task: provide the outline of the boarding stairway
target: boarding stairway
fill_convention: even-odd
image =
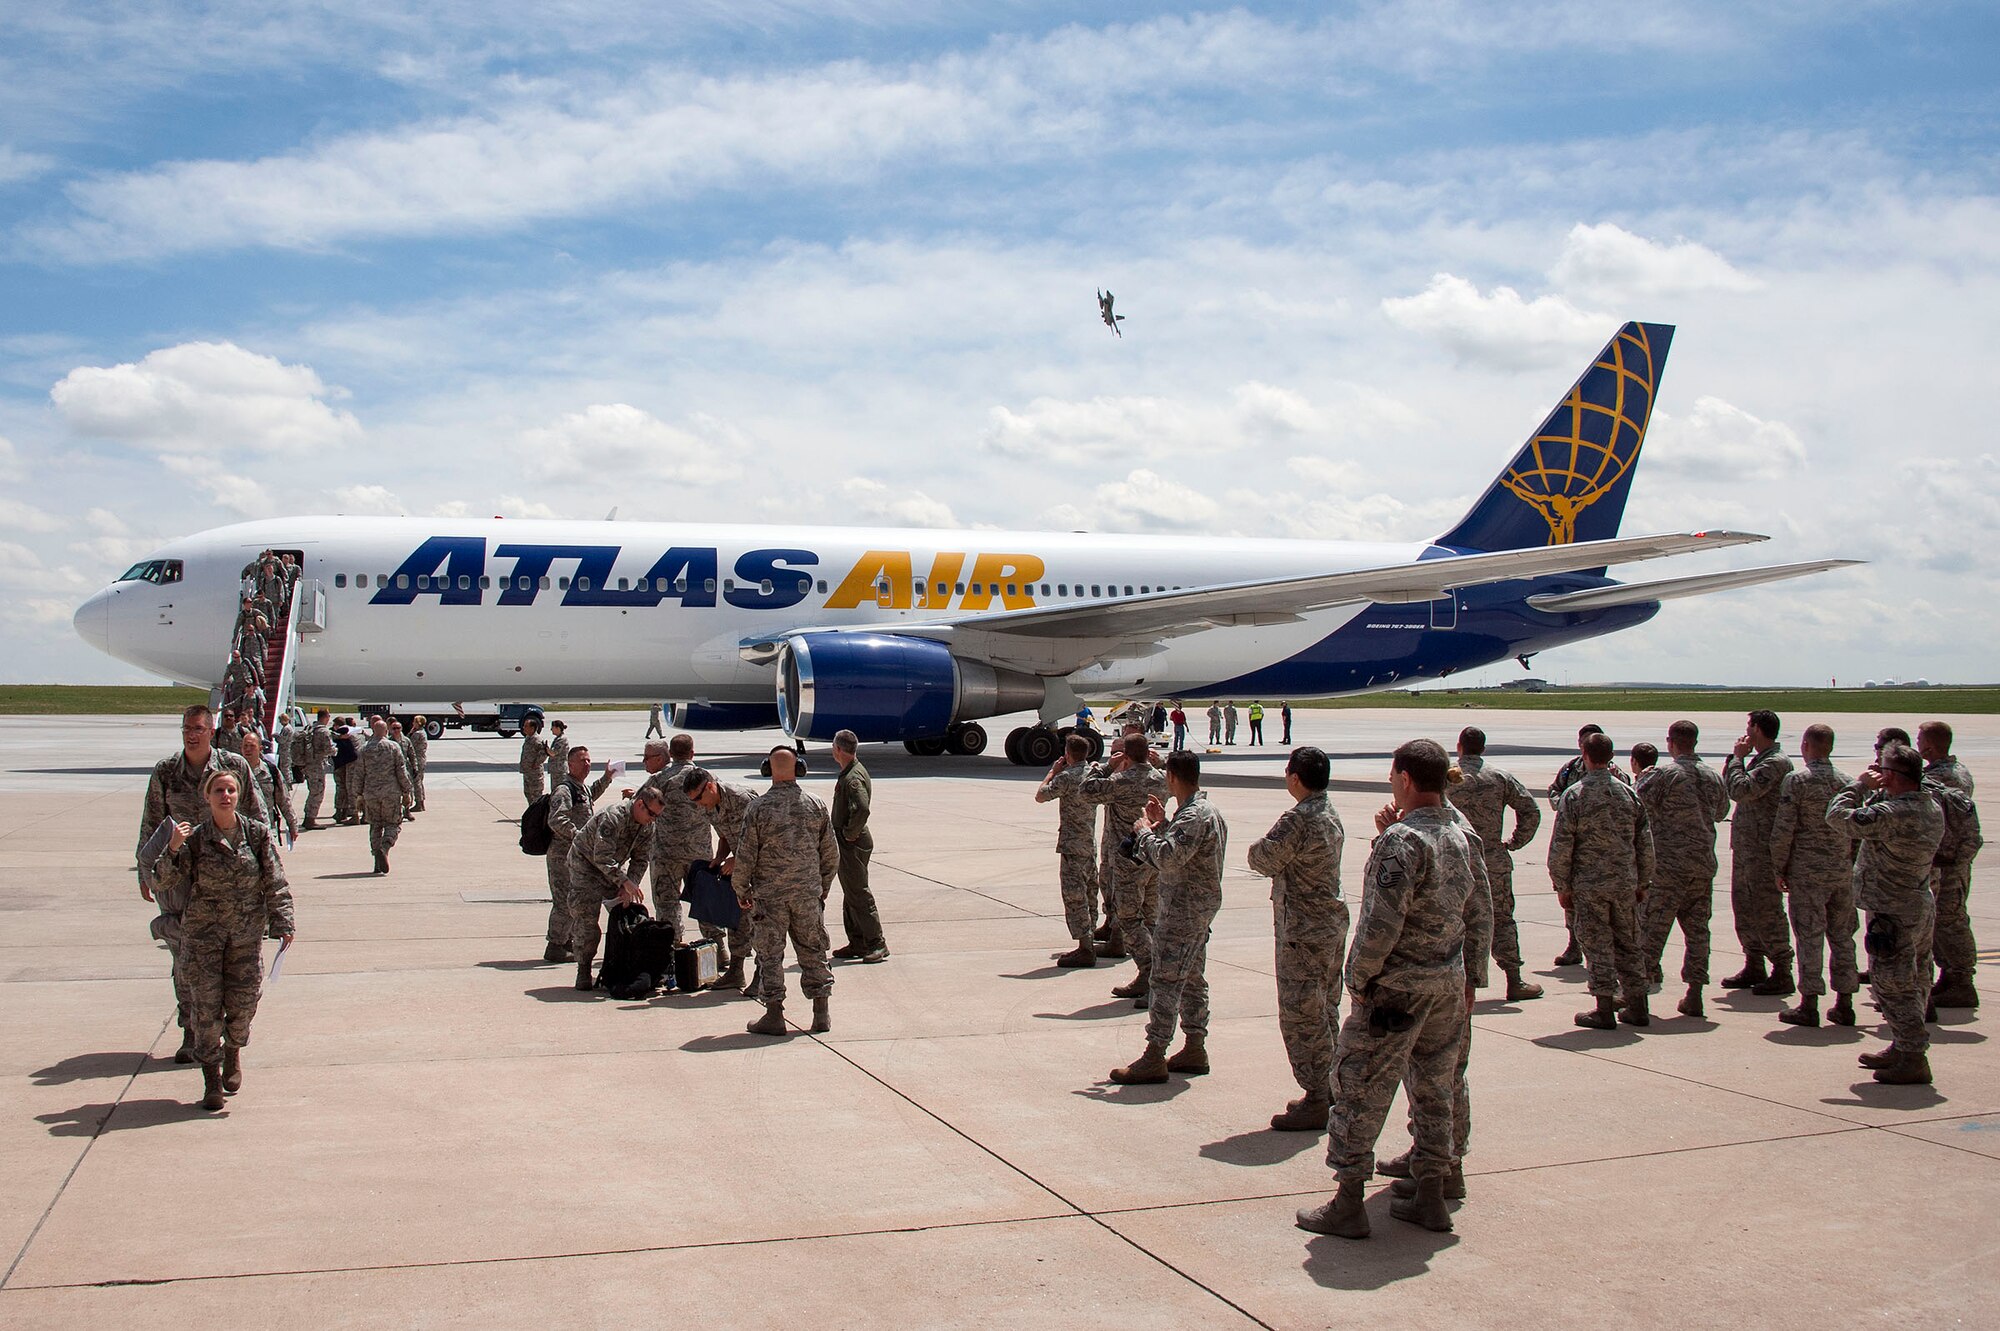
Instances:
[[[262,700],[246,692],[230,675],[230,665],[248,625],[248,613],[240,608],[232,628],[229,653],[225,658],[222,687],[212,690],[211,702],[220,708],[253,704],[255,725],[267,737],[276,732],[278,718],[290,708],[294,699],[298,648],[304,633],[318,631],[325,623],[325,591],[321,584],[296,573],[283,582],[283,602],[275,606],[275,618],[264,645],[261,663],[263,673]],[[246,585],[244,593],[255,598],[258,588]]]

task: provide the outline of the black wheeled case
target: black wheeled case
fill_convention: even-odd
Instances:
[[[712,987],[720,977],[718,949],[716,942],[710,939],[700,939],[677,947],[674,956],[674,972],[677,988],[683,991],[692,991]]]

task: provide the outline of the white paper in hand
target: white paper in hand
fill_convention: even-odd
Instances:
[[[612,760],[607,765],[607,772],[615,778],[623,774],[627,768],[625,760]]]
[[[267,977],[267,981],[275,981],[280,977],[286,954],[290,944],[282,941],[280,947],[273,958]]]

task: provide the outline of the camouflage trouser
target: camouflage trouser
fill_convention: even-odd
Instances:
[[[1090,941],[1095,926],[1098,895],[1096,855],[1089,852],[1060,854],[1060,885],[1066,923],[1070,936],[1080,941]]]
[[[418,761],[413,766],[413,806],[416,811],[425,811],[425,780],[428,761]]]
[[[1588,992],[1595,997],[1617,997],[1622,986],[1627,1005],[1645,1000],[1648,992],[1647,967],[1640,954],[1636,900],[1631,892],[1586,890],[1572,894],[1576,934],[1588,974]]]
[[[569,922],[569,943],[575,960],[582,962],[595,958],[602,938],[601,918],[605,903],[617,897],[617,889],[594,870],[566,864],[564,872],[565,901]]]
[[[801,987],[808,998],[828,997],[835,982],[828,963],[829,940],[824,923],[824,902],[816,895],[803,894],[757,900],[753,928],[761,1000],[768,1006],[785,1001],[784,954],[788,937],[798,957],[801,970]]]
[[[535,770],[522,772],[522,783],[524,795],[527,804],[531,805],[546,792],[544,774],[538,766]]]
[[[168,947],[170,962],[170,976],[176,1000],[176,1022],[184,1030],[183,1043],[192,1042],[191,1013],[191,997],[186,976],[180,964],[181,949],[179,943],[170,941]]]
[[[1663,958],[1668,936],[1676,923],[1680,926],[1685,950],[1680,980],[1688,985],[1706,985],[1709,981],[1713,879],[1690,883],[1653,883],[1641,908],[1641,950],[1647,962],[1649,979],[1657,982],[1663,978]]]
[[[1221,903],[1219,888],[1205,885],[1193,891],[1179,890],[1161,896],[1157,926],[1150,939],[1151,951],[1150,995],[1147,1040],[1151,1044],[1167,1045],[1175,1035],[1176,1021],[1189,1037],[1206,1037],[1209,1021],[1209,988],[1205,973],[1206,950],[1212,923]]]
[[[1334,1052],[1338,1028],[1344,958],[1349,930],[1349,913],[1345,901],[1334,901],[1330,909],[1314,915],[1280,906],[1274,910],[1276,971],[1280,1032],[1296,1082],[1309,1095],[1330,1096]]]
[[[1806,879],[1795,875],[1788,880],[1787,907],[1795,939],[1798,990],[1802,995],[1819,996],[1828,992],[1826,969],[1830,969],[1834,994],[1851,994],[1859,990],[1854,942],[1858,924],[1851,874],[1837,871],[1822,878]]]
[[[1497,856],[1486,856],[1485,865],[1491,890],[1493,917],[1491,956],[1505,971],[1519,970],[1523,964],[1515,913],[1511,857],[1503,853]]]
[[[351,763],[347,766],[333,768],[333,774],[335,790],[334,799],[334,811],[336,820],[347,820],[355,817],[355,802],[352,790],[352,785],[347,774]]]
[[[1330,1116],[1327,1161],[1341,1183],[1365,1184],[1374,1172],[1374,1148],[1399,1083],[1409,1088],[1413,1177],[1442,1177],[1451,1163],[1454,1127],[1452,1086],[1466,1022],[1462,993],[1410,994],[1376,988],[1375,1002],[1408,1013],[1415,1019],[1409,1029],[1377,1036],[1369,1030],[1370,1007],[1355,1003],[1342,1025],[1334,1062],[1334,1099]]]
[[[546,940],[550,945],[567,946],[571,939],[569,916],[567,877],[567,858],[571,843],[553,839],[545,861],[545,867],[551,902],[546,928]]]
[[[1778,888],[1767,844],[1747,847],[1747,855],[1732,856],[1731,897],[1736,935],[1746,958],[1763,957],[1777,964],[1789,964],[1793,957],[1789,926],[1785,916],[1783,894]]]
[[[307,795],[304,806],[304,817],[306,822],[315,822],[324,799],[326,786],[326,772],[317,764],[307,767],[306,776]]]
[[[1937,967],[1957,977],[1970,979],[1976,968],[1977,945],[1969,917],[1969,893],[1971,885],[1971,867],[1970,862],[1936,868],[1932,875],[1932,888],[1935,895],[1935,921],[1933,951]]]
[[[1461,1042],[1454,1070],[1452,1158],[1453,1165],[1461,1165],[1469,1149],[1471,1126],[1468,1071],[1472,1030],[1471,1015],[1468,1010],[1464,1015]],[[1415,1102],[1413,1093],[1407,1097],[1409,1104],[1409,1130],[1414,1141],[1416,1133]],[[1406,1073],[1405,1084],[1407,1091],[1409,1083]]]
[[[676,942],[682,938],[684,908],[681,896],[689,865],[696,860],[709,858],[706,851],[698,851],[685,847],[656,845],[652,849],[648,868],[650,893],[655,919],[667,923],[673,931]],[[707,938],[721,938],[725,932],[712,926],[701,926],[701,936]]]
[[[1104,813],[1102,834],[1100,836],[1095,878],[1098,894],[1102,902],[1105,918],[1109,920],[1115,917],[1116,909],[1115,877],[1118,846],[1122,838],[1115,828],[1110,812],[1107,808]]]
[[[1118,926],[1127,950],[1140,968],[1151,970],[1155,963],[1155,924],[1160,912],[1158,889],[1158,870],[1149,865],[1136,864],[1113,850],[1113,900]]]
[[[206,1064],[220,1063],[225,1036],[230,1047],[246,1047],[260,995],[262,972],[262,927],[240,932],[189,930],[182,937],[177,968],[187,987],[189,1002],[189,1036],[197,1061]]]
[[[1886,954],[1870,952],[1871,988],[1890,1030],[1894,1047],[1899,1051],[1921,1053],[1928,1051],[1929,1037],[1924,1018],[1929,999],[1930,977],[1929,951],[1934,923],[1934,907],[1927,893],[1922,899],[1892,911],[1869,911],[1870,925],[1883,918],[1895,921],[1897,935],[1894,945]]]
[[[401,795],[388,800],[379,800],[372,797],[363,801],[362,813],[369,826],[369,841],[371,853],[384,854],[395,845],[400,835],[402,820]]]

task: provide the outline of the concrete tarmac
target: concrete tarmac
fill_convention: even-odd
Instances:
[[[1205,783],[1231,827],[1229,865],[1209,956],[1212,1075],[1126,1089],[1105,1075],[1142,1051],[1144,1014],[1109,995],[1131,963],[1066,972],[1052,810],[1032,803],[1036,773],[987,757],[926,759],[865,745],[876,784],[874,881],[893,955],[885,965],[836,964],[832,1033],[772,1040],[745,1034],[755,1003],[716,992],[623,1003],[573,991],[571,966],[542,964],[543,864],[518,852],[517,742],[453,736],[432,745],[429,811],[405,828],[386,879],[371,875],[364,827],[316,831],[287,856],[300,939],[258,1013],[241,1092],[220,1115],[199,1110],[200,1070],[177,1066],[170,986],[130,869],[147,772],[177,746],[176,718],[0,718],[0,1262],[0,1327],[148,1324],[447,1327],[820,1326],[1701,1326],[1994,1325],[2000,1268],[2000,1069],[1980,1014],[1948,1010],[1933,1036],[1934,1087],[1881,1087],[1853,1059],[1883,1038],[1865,1004],[1862,1028],[1791,1029],[1775,1020],[1783,1001],[1710,988],[1705,1022],[1673,1017],[1679,936],[1668,944],[1668,986],[1648,1030],[1582,1031],[1583,971],[1549,966],[1564,936],[1544,864],[1547,827],[1517,859],[1518,920],[1541,1001],[1477,1005],[1473,1143],[1455,1233],[1433,1234],[1392,1219],[1378,1179],[1366,1243],[1304,1234],[1292,1214],[1331,1191],[1322,1136],[1269,1132],[1267,1118],[1295,1094],[1277,1029],[1268,887],[1243,857],[1284,806],[1281,747],[1234,747],[1207,762]],[[1296,737],[1335,754],[1335,802],[1351,834],[1342,879],[1354,899],[1394,743],[1482,724],[1493,761],[1543,790],[1587,717],[1554,712],[1299,711]],[[2000,996],[2000,920],[1990,851],[1976,867],[1972,915],[1989,955],[1977,981],[1990,1011]],[[577,713],[571,736],[636,767],[644,713]],[[1958,718],[1959,754],[1981,778],[2000,781],[2000,718]],[[772,735],[699,736],[703,761],[748,782]],[[1836,716],[1841,768],[1860,769],[1877,726],[1924,716]],[[1712,974],[1736,970],[1723,835]],[[1620,745],[1663,738],[1668,715],[1600,716]],[[1695,716],[1718,765],[1742,717]],[[1399,1108],[1379,1144],[1384,1157],[1408,1144]],[[831,759],[816,745],[808,789],[828,791]]]

